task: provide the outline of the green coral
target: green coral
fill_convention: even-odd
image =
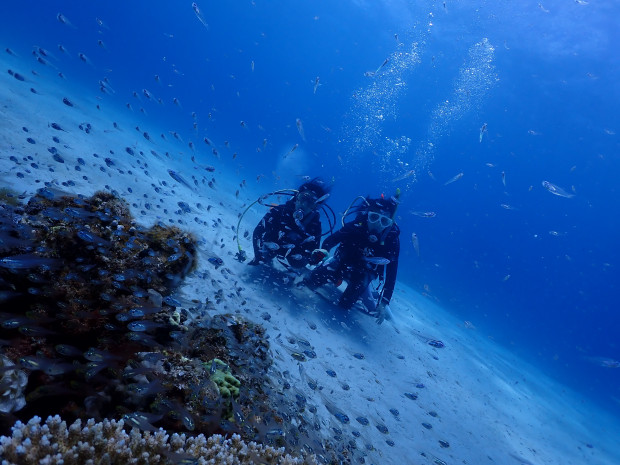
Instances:
[[[233,376],[228,365],[220,359],[215,358],[206,364],[210,368],[215,365],[215,370],[211,376],[211,380],[216,384],[222,396],[226,398],[234,398],[239,396],[239,388],[241,383],[237,378]]]
[[[19,194],[11,189],[4,187],[0,187],[0,203],[4,203],[12,206],[16,206],[21,205],[18,198]]]

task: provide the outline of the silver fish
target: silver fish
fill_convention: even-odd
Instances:
[[[198,20],[202,23],[207,30],[208,30],[208,25],[206,21],[202,12],[198,6],[197,3],[193,2],[192,4],[192,8],[194,11]]]
[[[415,170],[411,170],[407,171],[403,174],[393,179],[392,182],[397,182],[408,178],[414,175],[415,175]]]
[[[305,136],[304,130],[302,122],[300,118],[297,118],[296,121],[296,125],[299,133],[303,141],[306,141]]]
[[[375,265],[386,265],[390,263],[390,260],[386,258],[382,257],[364,257],[364,260],[369,263]]]
[[[480,141],[481,143],[485,132],[487,132],[487,123],[484,123],[480,129],[479,143]]]
[[[571,198],[575,196],[574,195],[566,191],[558,186],[553,184],[548,181],[544,180],[541,185],[551,193],[558,196],[567,198]]]
[[[445,181],[444,186],[448,185],[460,179],[464,176],[464,173],[460,172],[462,173],[459,173],[446,182]]]
[[[419,246],[419,242],[417,234],[414,231],[412,234],[412,243],[414,248],[416,252],[418,257],[420,256]]]

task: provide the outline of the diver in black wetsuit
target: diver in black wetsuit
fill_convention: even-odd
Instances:
[[[301,268],[310,263],[315,264],[321,259],[321,255],[313,257],[313,253],[319,246],[322,233],[319,208],[329,195],[327,185],[318,177],[301,185],[293,197],[284,204],[273,207],[261,220],[253,232],[254,259],[247,264],[256,265],[260,263],[269,263],[275,257],[281,264],[295,268]]]
[[[339,299],[338,306],[349,310],[367,290],[371,282],[378,277],[382,277],[385,269],[385,282],[375,309],[380,323],[386,315],[386,308],[392,296],[396,279],[400,246],[399,239],[400,230],[393,220],[398,202],[397,198],[393,198],[365,199],[354,221],[345,223],[341,229],[327,238],[321,246],[327,251],[339,244],[334,256],[326,260],[314,269],[309,277],[302,282],[311,289],[315,289],[329,281],[338,285],[343,281],[347,281],[347,288]]]

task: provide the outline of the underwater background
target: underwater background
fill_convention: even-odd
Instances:
[[[188,1],[79,2],[38,0],[3,4],[0,42],[25,60],[36,45],[54,57],[35,68],[45,79],[61,81],[60,70],[76,95],[100,96],[101,111],[129,112],[138,124],[178,133],[184,142],[189,168],[192,150],[199,163],[221,163],[259,195],[277,189],[296,188],[304,176],[320,176],[334,183],[329,203],[339,215],[357,195],[393,195],[398,187],[402,192],[397,218],[402,232],[399,279],[565,385],[580,392],[616,415],[620,414],[618,285],[620,198],[616,185],[620,172],[619,136],[620,68],[618,19],[620,6],[612,2],[580,1],[465,2],[461,1],[280,1],[198,2],[199,14]],[[419,255],[410,237],[414,232],[419,240]],[[103,78],[114,92],[101,90]]]

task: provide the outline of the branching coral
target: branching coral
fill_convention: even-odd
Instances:
[[[19,410],[27,403],[24,397],[24,389],[27,384],[27,376],[22,370],[16,369],[10,369],[10,367],[15,366],[11,360],[0,354],[0,412],[7,413]]]
[[[40,417],[34,417],[26,424],[19,422],[13,427],[11,437],[0,436],[0,455],[3,465],[75,465],[89,464],[96,465],[123,465],[127,464],[162,465],[177,463],[188,463],[200,465],[220,464],[237,465],[255,464],[302,465],[315,465],[316,461],[313,456],[302,457],[293,457],[285,453],[283,449],[277,449],[252,442],[246,443],[237,434],[227,439],[217,434],[207,438],[203,435],[192,437],[176,434],[170,436],[162,429],[152,433],[146,432],[142,433],[134,427],[129,434],[123,429],[124,421],[105,420],[98,423],[91,419],[83,426],[80,420],[69,426],[58,416],[50,416],[42,426]]]

